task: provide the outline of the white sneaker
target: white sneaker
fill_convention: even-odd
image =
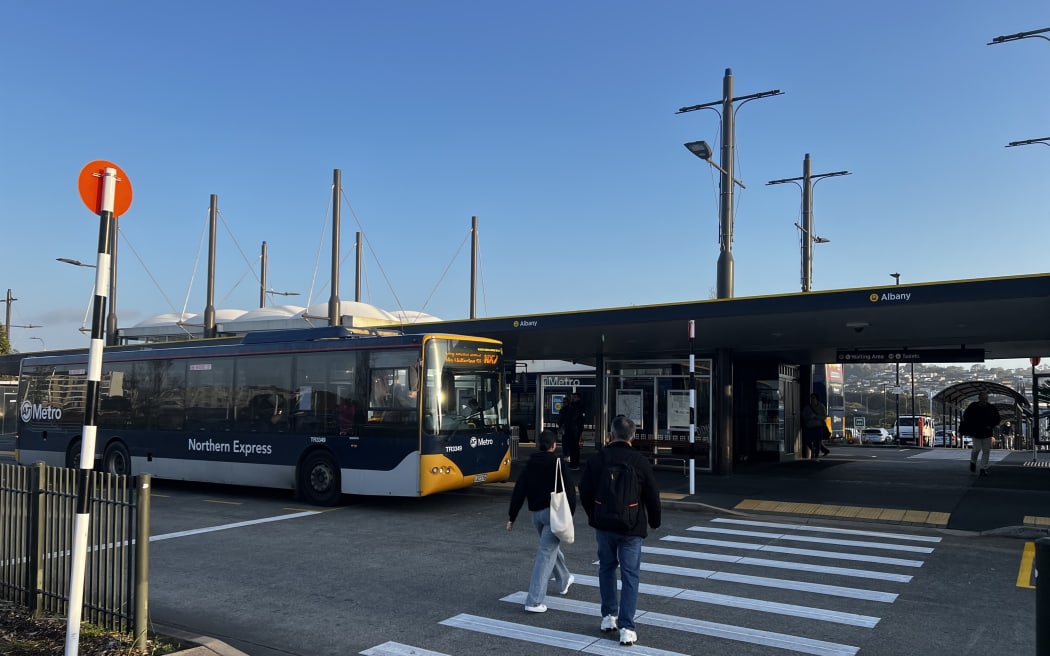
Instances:
[[[604,616],[601,622],[601,631],[606,633],[618,631],[617,619],[615,615],[608,615]]]
[[[526,612],[535,613],[545,613],[548,609],[546,605],[541,603],[533,606],[527,605],[523,608]]]
[[[571,587],[575,581],[574,575],[570,575],[564,587],[560,592],[561,595],[566,595]]]
[[[627,628],[622,628],[620,631],[619,645],[634,645],[637,641],[637,635],[635,631]]]

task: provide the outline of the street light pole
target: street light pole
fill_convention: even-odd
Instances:
[[[716,106],[721,105],[722,131],[721,157],[719,169],[721,173],[719,207],[719,238],[720,252],[717,269],[717,299],[733,298],[734,265],[732,256],[733,226],[733,180],[735,144],[735,117],[734,102],[741,101],[741,105],[751,100],[783,94],[780,90],[773,90],[745,96],[733,97],[733,77],[731,69],[726,68],[723,80],[723,95],[721,100],[697,105],[678,108],[677,115],[702,109],[713,109],[717,112]]]
[[[790,182],[800,186],[802,193],[802,226],[795,225],[801,230],[801,287],[803,292],[811,292],[812,282],[812,243],[829,243],[828,239],[816,236],[813,231],[812,193],[816,183],[823,178],[849,175],[849,171],[838,171],[830,173],[811,175],[811,155],[806,152],[803,164],[803,176],[794,178],[774,180],[767,183],[767,186]],[[800,180],[802,184],[798,185]]]

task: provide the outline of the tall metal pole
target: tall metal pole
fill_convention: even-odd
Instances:
[[[359,230],[356,234],[356,262],[355,285],[355,301],[359,302],[363,299],[361,295],[362,289],[363,243],[363,233]]]
[[[801,284],[803,293],[811,291],[812,283],[812,258],[813,236],[811,160],[810,154],[806,152],[803,164],[802,205],[802,222],[803,228],[802,243]]]
[[[339,290],[339,258],[340,236],[340,208],[341,174],[340,169],[335,169],[333,175],[333,211],[331,281],[331,293],[328,306],[329,326],[337,326],[341,324]]]
[[[260,274],[260,288],[259,307],[263,309],[266,305],[267,275],[268,258],[267,242],[263,240],[261,247]]]
[[[802,225],[796,224],[801,232],[801,288],[804,293],[812,290],[812,281],[813,243],[827,243],[829,240],[815,236],[813,230],[813,190],[816,183],[822,178],[849,175],[849,171],[841,171],[812,175],[811,155],[807,153],[804,157],[802,177],[774,180],[766,184],[772,185],[790,182],[799,186],[802,191]]]
[[[732,298],[734,294],[734,263],[732,253],[733,229],[733,184],[735,137],[735,118],[733,108],[733,78],[731,69],[726,68],[723,82],[722,117],[722,138],[720,158],[721,171],[720,175],[719,228],[719,238],[720,252],[717,265],[717,299]]]
[[[5,333],[10,341],[11,313],[11,306],[12,302],[18,300],[12,296],[12,291],[9,287],[7,291],[5,303],[6,303],[5,320]]]
[[[695,455],[693,451],[695,443],[696,401],[695,352],[695,320],[689,320],[688,325],[689,359],[689,419],[690,423],[689,430],[690,457],[689,462],[689,494],[695,494]]]
[[[916,437],[916,445],[921,447],[925,446],[922,431],[920,430],[919,421],[916,415],[915,388],[914,369],[914,363],[910,363],[911,393],[911,410],[912,420],[915,425],[913,430]]]
[[[217,222],[217,195],[213,194],[210,197],[209,222],[209,240],[207,286],[207,299],[204,317],[204,338],[212,338],[216,336],[216,312],[214,304],[215,288],[215,261]]]
[[[84,408],[84,422],[81,439],[81,450],[77,481],[77,507],[73,535],[68,612],[66,631],[65,656],[74,656],[78,653],[86,568],[88,535],[90,524],[90,509],[92,472],[94,464],[97,423],[97,410],[102,367],[104,320],[109,282],[113,222],[112,217],[116,192],[117,170],[107,166],[103,179],[97,258],[90,345],[85,385]]]
[[[895,399],[896,412],[895,429],[895,439],[899,445],[900,439],[900,367],[899,362],[896,365]],[[895,285],[899,287],[900,273],[895,273],[890,275],[895,278]]]
[[[113,347],[119,343],[118,334],[116,308],[117,255],[119,238],[118,217],[112,215],[110,272],[109,279],[109,310],[107,318],[105,335],[106,337],[105,344]]]
[[[470,289],[469,318],[476,319],[476,296],[477,274],[478,244],[478,225],[477,216],[472,216],[471,239],[471,266]]]

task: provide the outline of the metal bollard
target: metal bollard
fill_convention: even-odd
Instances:
[[[1036,656],[1050,656],[1050,538],[1041,538],[1035,541],[1035,559],[1036,603],[1035,608],[1036,620]]]

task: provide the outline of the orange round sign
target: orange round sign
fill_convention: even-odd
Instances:
[[[132,187],[129,178],[121,168],[110,162],[103,160],[96,160],[83,167],[78,178],[78,187],[81,198],[87,207],[96,214],[102,213],[103,185],[106,168],[112,168],[116,170],[117,176],[113,204],[113,215],[118,217],[124,214],[130,206],[132,199]]]

